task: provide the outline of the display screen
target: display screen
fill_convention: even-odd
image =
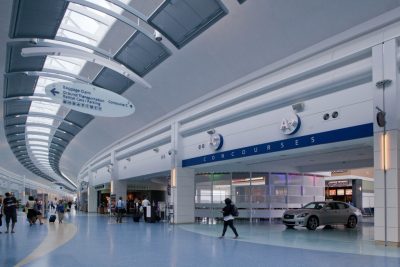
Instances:
[[[337,195],[339,196],[343,196],[345,192],[344,193],[344,189],[337,189]]]
[[[330,189],[329,192],[330,197],[331,196],[335,196],[336,194],[336,189]]]
[[[346,189],[345,194],[348,195],[352,195],[352,189]]]

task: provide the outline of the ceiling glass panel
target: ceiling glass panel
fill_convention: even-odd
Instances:
[[[70,31],[68,31],[64,29],[59,29],[57,36],[64,37],[82,42],[87,43],[91,45],[92,45],[96,46],[97,42],[93,40],[82,35],[77,34]]]
[[[30,108],[30,112],[44,113],[54,115],[56,115],[60,107],[60,105],[55,103],[40,101],[32,101]]]
[[[49,155],[49,152],[47,151],[34,150],[33,152],[32,150],[32,154],[37,155]]]
[[[34,95],[44,95],[45,93],[45,87],[50,84],[52,83],[59,82],[63,82],[64,80],[53,78],[51,78],[39,77],[34,91]]]
[[[58,57],[51,56],[47,56],[44,66],[44,68],[53,69],[57,70],[64,71],[74,74],[79,74],[84,65],[86,61],[84,60],[68,57],[56,56]]]
[[[27,137],[27,139],[37,139],[41,140],[48,141],[50,137],[47,135],[42,135],[28,134]]]
[[[42,117],[35,117],[29,116],[28,115],[26,123],[27,122],[28,123],[36,123],[49,125],[53,125],[54,120],[50,118]]]
[[[64,19],[62,23],[64,23],[72,27],[76,27],[82,30],[84,30],[90,33],[94,34],[99,30],[100,24],[100,23],[89,17],[72,11],[68,11],[64,17]]]
[[[48,142],[38,141],[36,141],[28,140],[29,145],[40,145],[45,146],[49,144]]]
[[[35,150],[48,151],[48,148],[39,146],[30,146],[30,150],[32,151]]]
[[[39,132],[47,134],[50,134],[51,129],[49,128],[34,126],[27,126],[26,129],[27,132]]]

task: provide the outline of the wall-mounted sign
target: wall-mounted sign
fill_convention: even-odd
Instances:
[[[111,117],[122,117],[130,115],[134,113],[135,109],[134,105],[129,100],[122,96],[111,91],[88,84],[78,83],[60,82],[62,83],[53,83],[46,86],[45,91],[47,95],[58,103],[71,109],[96,116]]]
[[[127,189],[132,190],[151,190],[149,186],[144,185],[132,184],[128,184],[127,187]]]
[[[211,135],[210,136],[210,142],[209,144],[212,150],[217,151],[221,149],[223,145],[223,136],[221,134],[215,133]]]
[[[281,132],[286,135],[291,135],[295,133],[300,129],[301,123],[300,117],[297,114],[293,113],[289,113],[284,119],[283,117],[280,127]]]
[[[344,141],[351,140],[373,136],[373,124],[370,123],[360,125],[339,129],[302,136],[273,141],[266,143],[244,147],[238,148],[231,150],[186,159],[182,160],[182,167],[186,167],[209,163],[211,163],[259,155],[307,147]]]
[[[339,187],[352,186],[352,184],[351,180],[338,180],[334,181],[328,181],[327,184],[328,187]]]
[[[97,190],[110,189],[110,184],[102,184],[94,186],[95,190]]]

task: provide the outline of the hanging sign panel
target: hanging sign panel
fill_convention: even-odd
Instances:
[[[134,113],[135,109],[134,105],[126,98],[114,92],[89,84],[64,82],[59,83],[54,83],[47,85],[45,89],[46,95],[58,103],[68,108],[81,112],[96,116],[111,117],[122,117],[130,115]]]

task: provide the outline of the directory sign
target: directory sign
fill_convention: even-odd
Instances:
[[[122,117],[130,115],[134,113],[135,109],[134,105],[129,100],[122,96],[109,90],[104,89],[90,84],[63,82],[58,83],[54,83],[47,85],[45,89],[46,95],[53,99],[56,102],[68,108],[81,112],[96,116],[111,117]]]

